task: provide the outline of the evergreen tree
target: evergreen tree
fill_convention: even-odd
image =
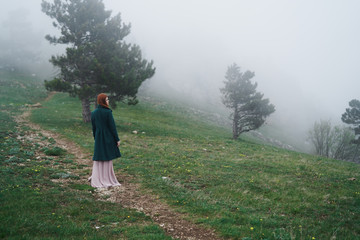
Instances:
[[[355,134],[355,138],[353,141],[353,143],[357,145],[353,160],[357,157],[357,153],[360,143],[360,101],[356,99],[354,99],[349,102],[349,104],[350,108],[347,108],[344,114],[342,114],[342,118],[341,118],[343,122],[351,125],[353,129]]]
[[[53,44],[67,44],[66,54],[59,56],[52,56],[50,62],[60,69],[60,73],[57,77],[50,81],[45,81],[45,85],[48,90],[53,90],[67,92],[72,96],[78,96],[82,103],[82,109],[83,119],[86,123],[90,121],[90,102],[99,93],[103,92],[108,94],[111,99],[112,107],[116,107],[116,101],[126,101],[130,104],[137,104],[136,96],[138,89],[143,81],[153,76],[155,72],[152,61],[148,63],[147,61],[142,59],[141,51],[138,45],[127,44],[123,39],[130,33],[130,25],[122,24],[120,14],[111,17],[111,11],[106,11],[102,0],[54,0],[54,3],[50,3],[43,0],[42,5],[42,11],[54,20],[53,25],[61,31],[60,37],[46,35],[46,39]]]
[[[251,79],[256,75],[252,72],[248,71],[244,73],[240,72],[240,67],[233,63],[228,69],[225,77],[227,81],[224,81],[225,87],[220,89],[220,90],[223,95],[222,101],[225,106],[233,110],[231,116],[233,123],[233,138],[237,139],[241,133],[247,132],[259,128],[265,121],[266,117],[275,111],[274,105],[270,104],[268,99],[263,99],[263,94],[256,91],[257,83],[251,83]]]

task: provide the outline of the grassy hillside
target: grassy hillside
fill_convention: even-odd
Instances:
[[[55,140],[42,136],[40,132],[34,131],[23,125],[16,122],[13,118],[23,113],[25,104],[33,104],[44,99],[47,95],[41,80],[24,74],[19,73],[0,71],[0,171],[1,175],[0,182],[0,239],[135,239],[170,239],[160,227],[156,225],[143,213],[124,208],[120,205],[96,200],[92,194],[93,188],[87,185],[71,184],[71,180],[77,180],[80,176],[67,174],[66,169],[79,169],[83,167],[76,164],[73,156],[54,146]],[[70,179],[70,185],[61,184],[62,179]],[[51,180],[59,180],[58,184]]]
[[[146,191],[151,191],[179,211],[188,213],[191,221],[204,224],[213,228],[225,238],[238,239],[360,239],[360,165],[298,153],[258,144],[242,139],[238,141],[231,140],[231,134],[229,130],[203,122],[199,115],[190,115],[187,109],[151,99],[143,99],[137,106],[130,106],[121,104],[113,112],[121,140],[121,149],[123,157],[114,161],[115,170],[133,175]],[[65,94],[56,94],[51,100],[43,103],[43,108],[33,110],[32,120],[47,129],[60,133],[79,144],[91,155],[93,146],[91,126],[82,122],[80,101]],[[136,130],[139,134],[132,134]]]

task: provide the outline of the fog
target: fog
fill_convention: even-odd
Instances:
[[[282,127],[285,135],[305,141],[307,132],[314,122],[321,119],[330,120],[335,124],[341,124],[341,116],[351,99],[359,99],[360,77],[360,2],[356,0],[316,0],[298,0],[294,1],[282,0],[245,0],[177,0],[104,0],[105,7],[115,14],[120,12],[124,22],[132,25],[130,35],[124,40],[140,45],[145,59],[154,60],[156,71],[155,76],[147,82],[147,86],[151,91],[168,92],[195,102],[205,103],[217,110],[221,105],[219,89],[222,85],[227,67],[236,62],[244,71],[248,70],[256,72],[253,80],[258,83],[258,90],[276,106],[276,112],[268,118],[268,126]],[[8,55],[20,45],[26,50],[39,52],[38,69],[49,69],[48,74],[54,71],[46,60],[53,54],[62,50],[47,43],[44,38],[47,33],[56,33],[51,23],[51,19],[41,12],[40,0],[0,0],[1,5],[0,14],[0,51],[0,55],[4,55],[4,45]]]

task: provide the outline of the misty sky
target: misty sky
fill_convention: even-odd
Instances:
[[[106,9],[111,10],[115,13],[121,12],[123,22],[132,24],[131,34],[124,40],[140,45],[144,57],[149,60],[154,60],[157,71],[151,82],[156,86],[166,82],[168,86],[190,95],[195,95],[200,88],[217,98],[228,66],[235,62],[244,70],[255,71],[254,81],[258,82],[258,90],[264,93],[276,107],[274,118],[282,117],[283,121],[292,121],[294,117],[300,124],[322,119],[329,119],[338,124],[341,116],[351,99],[360,99],[359,91],[360,87],[360,1],[350,0],[222,0],[104,0]],[[51,24],[51,19],[41,12],[40,0],[0,0],[0,28],[9,27],[5,20],[20,9],[24,12],[29,12],[26,17],[34,31],[39,33],[39,40],[49,47],[42,36],[54,31]]]
[[[149,0],[137,1],[115,1],[107,0],[105,5],[117,12],[121,11],[124,22],[132,22],[132,37],[144,50],[146,57],[154,59],[158,69],[156,79],[173,79],[179,82],[202,81],[221,86],[227,66],[234,62],[241,66],[243,70],[255,71],[255,80],[259,85],[258,89],[276,105],[278,111],[297,108],[302,112],[306,108],[311,108],[323,118],[330,118],[335,121],[336,115],[342,114],[350,99],[359,98],[360,82],[360,1],[311,1],[277,1],[242,1],[236,0],[216,1],[203,0],[189,1]]]

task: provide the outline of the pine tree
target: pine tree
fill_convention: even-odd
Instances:
[[[126,43],[123,39],[130,33],[130,25],[122,24],[120,14],[111,17],[111,11],[106,11],[102,0],[54,0],[54,3],[42,1],[42,11],[54,20],[53,25],[61,31],[60,37],[46,35],[46,39],[53,44],[67,44],[66,54],[59,56],[52,56],[50,62],[60,69],[60,74],[50,81],[45,81],[45,85],[48,90],[67,92],[72,96],[78,96],[82,103],[82,109],[83,119],[86,123],[90,121],[90,102],[99,93],[103,92],[108,94],[111,99],[112,106],[116,107],[116,101],[125,101],[131,104],[137,104],[136,94],[142,82],[154,75],[155,71],[152,61],[148,63],[147,61],[142,59],[141,51],[139,46]]]
[[[240,67],[234,64],[229,66],[225,77],[227,81],[224,81],[225,87],[220,89],[220,90],[223,95],[222,101],[225,106],[233,110],[231,116],[233,123],[233,138],[237,139],[241,133],[247,132],[258,128],[263,125],[267,116],[268,116],[275,111],[274,105],[270,104],[268,99],[263,99],[263,94],[256,91],[257,83],[252,83],[250,80],[255,76],[254,72],[247,71],[244,73],[240,72]]]
[[[353,159],[354,161],[357,156],[357,154],[360,143],[360,101],[356,99],[352,99],[349,103],[350,108],[346,108],[346,110],[344,114],[342,114],[342,118],[341,118],[343,122],[351,125],[353,130],[355,134],[355,138],[352,142],[357,145]]]

